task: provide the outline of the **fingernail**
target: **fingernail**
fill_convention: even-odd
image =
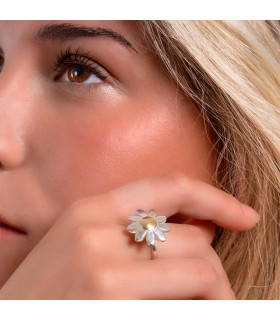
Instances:
[[[242,204],[242,205],[244,209],[243,211],[245,215],[246,215],[251,218],[254,218],[256,222],[256,223],[260,221],[260,215],[251,207],[245,204]]]

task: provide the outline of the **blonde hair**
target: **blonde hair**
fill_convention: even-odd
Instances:
[[[280,272],[279,245],[280,231],[279,227],[280,143],[280,26],[278,21],[137,21],[136,23],[153,52],[161,61],[166,72],[187,97],[191,97],[195,102],[206,122],[210,131],[216,135],[213,147],[218,153],[215,178],[218,187],[234,196],[242,202],[252,206],[261,216],[261,220],[253,229],[243,232],[236,232],[217,227],[216,235],[212,245],[220,258],[236,295],[237,299],[280,299]]]

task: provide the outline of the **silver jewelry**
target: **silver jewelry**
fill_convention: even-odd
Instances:
[[[128,219],[134,222],[128,226],[127,229],[130,233],[135,233],[135,242],[141,242],[146,236],[146,241],[148,245],[152,247],[152,253],[156,253],[157,249],[155,243],[155,234],[158,239],[164,242],[166,239],[164,232],[170,231],[170,227],[165,224],[167,217],[165,216],[156,216],[156,212],[153,208],[147,213],[141,209],[137,209],[138,216],[129,216]]]

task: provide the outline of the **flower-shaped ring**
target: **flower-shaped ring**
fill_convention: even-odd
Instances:
[[[146,237],[147,244],[152,247],[153,251],[157,251],[155,244],[155,234],[160,241],[166,241],[166,238],[164,232],[170,231],[170,227],[165,224],[167,217],[165,216],[156,216],[156,212],[153,208],[147,213],[141,209],[137,209],[138,216],[129,216],[128,219],[134,222],[127,227],[127,230],[131,233],[135,233],[135,241],[140,242]]]

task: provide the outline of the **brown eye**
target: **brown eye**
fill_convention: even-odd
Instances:
[[[68,77],[70,81],[79,83],[83,82],[88,79],[92,72],[81,65],[77,64],[72,64],[68,69]]]

